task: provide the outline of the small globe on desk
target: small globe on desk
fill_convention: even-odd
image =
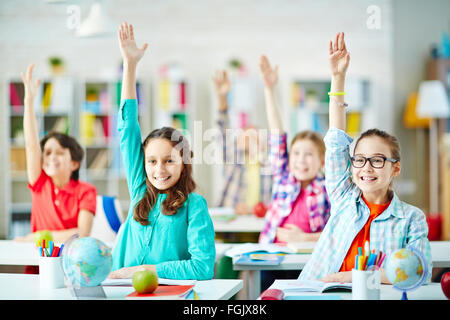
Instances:
[[[106,279],[110,272],[112,267],[112,260],[111,249],[100,240],[90,237],[85,237],[76,239],[65,247],[62,259],[63,269],[66,276],[72,283],[74,285],[85,287],[94,287],[100,285],[102,281]]]
[[[402,248],[391,253],[387,259],[385,271],[386,271],[386,276],[393,285],[393,287],[403,292],[402,296],[402,300],[407,300],[407,292],[414,290],[421,286],[427,277],[428,271],[427,263],[420,252],[413,248]]]

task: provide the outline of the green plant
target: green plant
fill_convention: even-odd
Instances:
[[[49,57],[49,61],[50,65],[54,67],[63,65],[63,61],[62,58],[61,58],[54,56],[56,57]]]

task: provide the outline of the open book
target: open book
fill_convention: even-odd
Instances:
[[[317,292],[322,293],[329,292],[342,291],[347,292],[352,290],[352,283],[328,282],[324,282],[317,280],[275,280],[270,289],[277,289],[281,290],[286,294],[298,293],[303,292]]]

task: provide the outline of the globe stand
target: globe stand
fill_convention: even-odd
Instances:
[[[403,291],[401,300],[408,300],[407,296],[407,292],[405,291]]]
[[[106,295],[101,285],[97,286],[91,287],[84,287],[70,286],[70,290],[73,296],[80,300],[83,299],[106,299]]]

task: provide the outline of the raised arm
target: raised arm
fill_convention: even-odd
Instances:
[[[264,90],[266,106],[266,113],[269,125],[270,131],[278,131],[280,134],[284,132],[282,125],[274,92],[274,88],[277,83],[278,79],[278,64],[273,70],[268,59],[266,56],[262,55],[259,61],[259,66],[260,72],[264,82]]]
[[[227,111],[228,107],[227,100],[227,95],[231,88],[231,84],[228,77],[227,72],[224,70],[220,71],[216,71],[216,73],[213,78],[213,82],[215,86],[216,92],[217,97],[219,105],[219,111],[223,112]]]
[[[142,146],[142,138],[138,118],[138,107],[136,89],[136,68],[139,61],[143,56],[148,45],[144,44],[140,50],[135,43],[133,26],[125,22],[119,27],[118,34],[120,49],[123,60],[123,76],[121,96],[121,105],[119,111],[118,128],[120,139],[120,147],[123,158],[124,165],[130,196],[132,200],[141,195],[141,191],[145,188],[145,170],[143,165],[144,157]]]
[[[27,170],[28,182],[32,185],[36,182],[40,175],[42,167],[42,154],[39,141],[38,131],[36,118],[34,110],[34,101],[41,82],[39,78],[35,83],[33,80],[33,75],[34,63],[28,66],[26,74],[21,73],[22,80],[25,88],[24,103],[24,115],[23,122],[25,143]]]
[[[120,25],[118,33],[120,48],[123,60],[123,76],[121,96],[121,100],[130,99],[136,99],[137,96],[136,91],[136,70],[137,64],[144,54],[148,46],[147,42],[139,49],[136,44],[134,37],[134,32],[133,27],[130,23],[129,27],[126,21]]]
[[[332,76],[331,81],[331,94],[339,92],[344,92],[345,80],[346,72],[349,65],[350,57],[350,53],[347,51],[344,39],[344,33],[342,32],[337,34],[334,43],[330,40],[329,47],[329,59],[331,72]],[[344,131],[346,130],[346,115],[345,108],[343,105],[345,95],[331,95],[329,105],[329,127],[332,128],[332,127],[340,129]]]

